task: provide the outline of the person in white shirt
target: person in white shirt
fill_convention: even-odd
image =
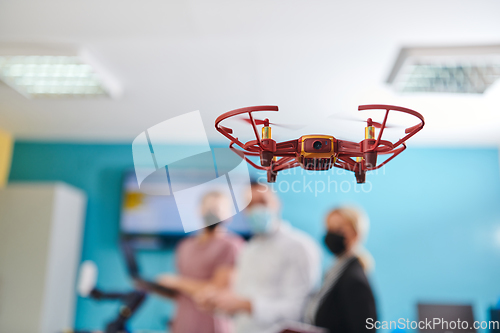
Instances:
[[[305,233],[294,228],[286,222],[281,220],[278,199],[268,186],[254,182],[251,187],[252,199],[247,209],[249,225],[254,235],[241,253],[236,266],[236,279],[233,290],[205,292],[198,299],[203,306],[217,312],[233,315],[236,333],[275,333],[280,331],[285,327],[287,322],[300,321],[306,300],[317,285],[320,275],[320,251],[313,239]]]

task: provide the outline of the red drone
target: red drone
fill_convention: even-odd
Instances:
[[[262,120],[253,118],[252,112],[263,111],[278,111],[278,106],[258,106],[242,108],[227,112],[218,117],[215,122],[216,129],[231,141],[230,147],[250,164],[258,169],[267,171],[267,182],[275,182],[279,171],[300,166],[307,170],[327,170],[333,167],[337,167],[354,172],[357,183],[365,183],[366,171],[378,169],[387,163],[406,149],[405,142],[424,127],[424,118],[420,113],[406,108],[396,106],[375,104],[373,105],[359,105],[358,111],[378,109],[386,110],[384,119],[381,124],[374,121],[369,117],[366,122],[365,133],[365,139],[359,142],[341,140],[329,135],[304,135],[297,139],[278,143],[271,138],[271,124],[268,119]],[[405,130],[405,136],[395,143],[382,139],[388,116],[391,110],[406,113],[418,118],[420,123]],[[243,143],[233,136],[232,129],[219,125],[222,120],[242,114],[248,114],[248,121],[252,126],[256,139]],[[377,154],[393,154],[389,158],[377,165]],[[260,156],[260,166],[249,160],[246,156]],[[262,125],[262,136],[259,136],[257,125]],[[379,128],[379,135],[375,139],[375,128]],[[235,144],[243,150],[234,148]]]

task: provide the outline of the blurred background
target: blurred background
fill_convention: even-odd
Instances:
[[[5,0],[0,3],[0,305],[0,316],[14,316],[31,328],[28,317],[45,318],[43,307],[60,306],[67,326],[82,329],[100,329],[116,314],[119,304],[79,298],[73,291],[80,262],[93,259],[99,268],[99,284],[103,289],[126,290],[132,286],[118,244],[123,235],[137,240],[138,259],[144,275],[152,278],[161,272],[174,271],[174,244],[185,235],[170,199],[145,197],[137,192],[131,146],[133,139],[148,128],[173,117],[199,109],[211,148],[227,147],[229,142],[213,128],[214,120],[225,111],[252,105],[278,105],[281,111],[264,114],[273,122],[302,125],[286,128],[272,127],[275,140],[291,140],[306,134],[320,133],[354,141],[363,140],[366,115],[356,110],[360,104],[393,104],[417,110],[427,119],[425,128],[408,142],[408,149],[384,168],[367,174],[367,185],[355,185],[353,174],[336,170],[314,174],[300,169],[281,173],[273,187],[283,202],[283,217],[322,243],[325,213],[338,204],[356,204],[366,209],[372,224],[367,245],[377,264],[370,276],[381,320],[417,319],[417,303],[471,304],[476,320],[490,320],[490,308],[500,307],[500,174],[498,149],[500,142],[500,5],[498,1],[175,1],[73,1],[47,0],[34,2]],[[174,304],[152,295],[130,323],[135,330],[164,331],[174,309]],[[175,150],[198,145],[188,123],[172,133]],[[387,139],[398,139],[414,119],[395,116],[388,121],[394,126],[385,133]],[[252,139],[251,129],[241,121],[228,124],[242,141]],[[26,304],[26,314],[2,312],[12,302]],[[237,217],[232,228],[243,235],[247,232],[243,218]],[[186,171],[186,183],[205,171],[194,167]],[[22,291],[8,287],[13,279],[30,285]],[[27,276],[33,271],[41,277],[32,285]],[[368,115],[381,122],[382,113],[376,111]],[[254,178],[266,177],[249,167]],[[26,255],[35,246],[38,256]],[[330,260],[324,248],[325,268]],[[43,327],[56,319],[48,316]],[[139,205],[143,215],[134,215]]]

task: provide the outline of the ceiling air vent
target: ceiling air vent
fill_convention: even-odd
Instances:
[[[408,47],[402,48],[389,76],[386,82],[393,86],[396,91],[403,93],[448,93],[483,94],[500,76],[500,44],[490,46],[450,47]]]

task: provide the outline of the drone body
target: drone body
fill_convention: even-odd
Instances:
[[[243,108],[227,112],[218,117],[215,122],[216,129],[231,141],[230,147],[250,164],[258,169],[267,171],[267,182],[275,182],[279,171],[300,166],[307,170],[327,170],[333,167],[337,167],[354,172],[357,183],[365,183],[366,172],[380,168],[406,149],[405,142],[424,127],[424,118],[420,113],[406,108],[388,105],[360,105],[357,110],[385,109],[386,111],[383,123],[377,123],[368,118],[366,122],[364,141],[356,142],[336,139],[333,135],[304,135],[297,139],[283,142],[276,142],[271,135],[271,124],[268,119],[263,120],[255,119],[251,113],[261,111],[278,111],[278,106],[259,106]],[[418,118],[420,123],[405,130],[406,136],[394,143],[382,139],[388,116],[391,110],[406,113]],[[256,139],[243,143],[232,135],[232,129],[219,125],[222,120],[242,114],[248,114],[248,121],[252,126]],[[377,166],[377,158],[379,154],[392,155]],[[247,156],[260,156],[260,165],[255,164]],[[257,127],[262,125],[262,132],[260,136]],[[375,136],[375,127],[379,128],[378,137]],[[238,145],[241,149],[237,149],[233,146]]]

